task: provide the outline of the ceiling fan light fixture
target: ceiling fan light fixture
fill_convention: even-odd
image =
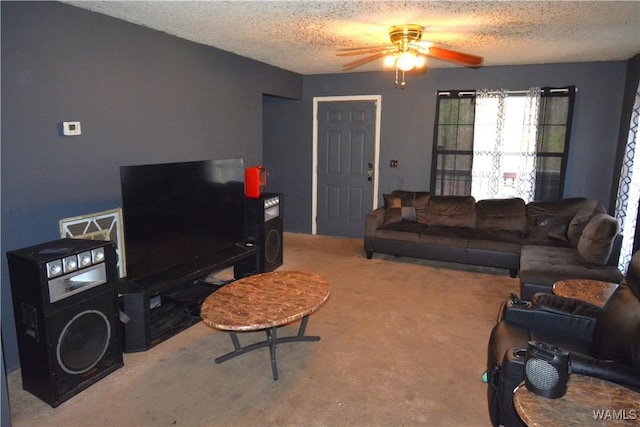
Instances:
[[[427,57],[450,62],[467,67],[477,68],[483,65],[483,57],[464,53],[437,46],[433,42],[421,41],[424,27],[414,24],[406,24],[389,27],[389,35],[392,45],[376,47],[366,46],[358,48],[347,48],[340,51],[339,56],[368,55],[364,58],[350,62],[343,67],[344,72],[382,58],[385,66],[395,70],[395,79],[396,87],[405,88],[405,73],[418,74],[424,73],[427,67],[426,61]]]
[[[417,62],[417,57],[411,52],[403,52],[399,57],[397,61],[397,66],[400,70],[405,71],[409,71],[414,68]]]
[[[423,28],[422,26],[413,24],[405,24],[403,25],[399,25],[393,26],[389,28],[389,35],[392,42],[394,44],[402,51],[404,46],[406,46],[410,43],[412,43],[420,41],[422,36]]]
[[[392,54],[385,56],[383,60],[384,66],[388,68],[392,68],[395,67],[397,59],[397,57],[395,54]]]

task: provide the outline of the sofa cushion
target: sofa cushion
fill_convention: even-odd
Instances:
[[[418,242],[420,232],[427,226],[414,222],[398,222],[400,223],[385,224],[379,227],[378,228],[375,233],[375,238],[413,242]]]
[[[523,244],[530,245],[546,246],[553,247],[570,248],[575,251],[575,248],[572,248],[568,241],[561,239],[556,239],[549,236],[545,238],[527,238],[523,240]]]
[[[611,253],[613,242],[620,229],[619,223],[617,219],[607,214],[603,213],[594,216],[585,227],[582,233],[577,246],[577,250],[582,258],[591,263],[603,265],[606,264]]]
[[[522,243],[522,237],[520,231],[511,231],[494,229],[480,230],[477,229],[473,231],[472,236],[469,240],[468,245],[469,249],[474,249],[499,252],[506,252],[520,254]]]
[[[545,239],[564,240],[564,230],[568,230],[569,224],[575,214],[587,199],[583,198],[571,198],[566,199],[547,201],[536,201],[528,203],[526,207],[528,228],[528,237],[534,239]]]
[[[490,230],[513,231],[517,232],[523,235],[527,234],[527,229],[526,206],[524,200],[520,198],[513,198],[509,199],[489,199],[481,200],[476,203],[476,224],[475,228],[478,230]]]
[[[469,237],[471,236],[472,230],[468,228],[464,227],[434,226],[426,226],[421,232],[418,241],[422,244],[426,244],[434,246],[452,247],[461,248],[467,248],[468,246]]]
[[[556,281],[568,279],[590,279],[616,283],[620,283],[623,276],[616,266],[598,265],[585,261],[574,248],[569,248],[531,245],[526,244],[522,248],[520,258],[520,267],[519,274],[521,285],[527,283],[545,285],[551,287]]]
[[[471,196],[430,196],[427,206],[427,219],[426,224],[430,226],[464,227],[471,229],[475,228],[476,216],[476,204],[475,199]]]
[[[585,200],[572,218],[568,225],[567,232],[567,236],[570,243],[573,247],[577,247],[581,236],[584,229],[592,218],[596,215],[606,212],[604,206],[595,200]]]

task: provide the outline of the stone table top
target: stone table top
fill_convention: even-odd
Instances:
[[[515,390],[513,402],[516,410],[521,419],[530,427],[537,426],[604,426],[623,425],[628,427],[640,424],[640,393],[620,385],[600,379],[576,374],[571,374],[569,381],[566,394],[560,398],[552,399],[541,396],[529,391],[523,383]]]
[[[552,292],[556,295],[571,298],[577,299],[602,307],[617,288],[619,284],[607,282],[587,279],[568,279],[566,280],[561,280],[555,283],[552,288]]]
[[[320,276],[316,274],[298,271],[276,271],[254,275],[240,279],[224,286],[210,295],[203,303],[201,309],[201,316],[204,323],[213,328],[230,331],[250,331],[270,328],[286,324],[294,321],[312,313],[321,307],[327,300],[330,294],[330,285]]]

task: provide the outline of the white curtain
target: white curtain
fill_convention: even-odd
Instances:
[[[524,199],[527,203],[534,200],[535,195],[536,167],[537,135],[541,92],[539,88],[530,88],[525,97],[522,130],[520,141],[520,150],[517,161],[519,174],[518,172],[515,183],[516,189],[516,196]]]
[[[472,172],[471,189],[471,194],[478,200],[490,198],[497,198],[500,186],[501,174],[501,160],[503,151],[505,110],[506,106],[505,100],[507,96],[506,90],[494,91],[480,90],[476,91]]]
[[[630,122],[630,126],[621,172],[617,195],[615,216],[620,221],[623,238],[619,266],[620,270],[625,274],[632,255],[638,209],[640,200],[640,155],[636,150],[636,142],[638,137],[640,117],[640,84],[637,90]]]
[[[481,90],[476,92],[476,102],[474,128],[474,144],[473,153],[471,193],[476,199],[520,197],[529,202],[534,199],[535,191],[536,147],[540,93],[540,88],[532,88],[524,95],[510,96],[506,90],[493,91]]]

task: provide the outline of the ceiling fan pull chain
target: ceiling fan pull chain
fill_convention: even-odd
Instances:
[[[398,68],[396,65],[395,74],[395,88],[397,88],[399,83],[398,76]]]
[[[404,89],[406,85],[405,78],[405,71],[402,71],[402,79],[403,80],[399,81],[399,67],[396,66],[395,72],[395,88],[397,88],[399,84],[400,86],[401,87],[399,88]]]

